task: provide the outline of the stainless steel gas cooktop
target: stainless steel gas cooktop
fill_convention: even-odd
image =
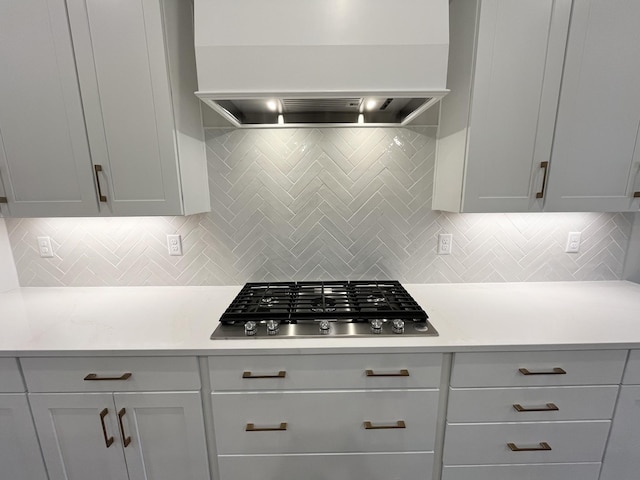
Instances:
[[[428,316],[398,281],[332,281],[328,282],[295,282],[247,283],[220,318],[220,322],[210,339],[257,338],[283,338],[377,336],[437,336],[437,332],[428,320]]]

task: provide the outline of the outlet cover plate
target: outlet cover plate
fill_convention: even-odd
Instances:
[[[168,252],[170,256],[182,256],[183,254],[182,246],[181,235],[167,235],[167,242]]]

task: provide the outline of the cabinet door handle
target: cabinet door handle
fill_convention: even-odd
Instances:
[[[371,377],[406,377],[410,376],[409,371],[406,369],[401,369],[399,372],[395,373],[376,373],[372,370],[368,369],[367,371],[366,369],[366,376]]]
[[[7,204],[8,202],[8,201],[7,197],[4,196],[0,196],[0,204]],[[638,193],[640,193],[639,191]]]
[[[536,408],[537,407],[530,408],[524,407],[519,404],[513,404],[513,408],[519,412],[536,412],[555,411],[559,411],[559,407],[558,407],[553,403],[546,403],[546,407]]]
[[[363,422],[364,428],[368,430],[387,429],[405,429],[406,425],[404,421],[403,420],[399,420],[394,424],[396,425],[375,425],[371,423],[373,422],[367,421]]]
[[[242,377],[244,379],[255,379],[278,378],[285,378],[286,376],[286,371],[279,371],[279,372],[275,374],[255,375],[251,373],[253,372],[248,371],[244,371]]]
[[[123,418],[126,413],[126,409],[122,408],[118,413],[118,418],[122,441],[125,448],[131,443],[131,437],[129,436],[125,436],[125,432],[123,422]]]
[[[540,442],[538,447],[519,447],[513,443],[506,443],[509,449],[514,452],[521,452],[544,451],[551,451],[552,449],[548,443],[544,442]]]
[[[94,167],[96,181],[98,192],[99,201],[103,203],[107,203],[107,197],[103,195],[100,182],[99,173],[103,171],[102,165],[96,164]]]
[[[128,372],[122,374],[122,375],[118,377],[100,377],[95,373],[89,373],[84,377],[84,381],[118,381],[127,380],[132,377],[132,373]]]
[[[245,431],[249,432],[253,432],[276,431],[286,431],[287,429],[287,422],[281,422],[279,426],[277,427],[257,427],[252,423],[247,423],[246,426]]]
[[[105,408],[100,412],[100,420],[102,428],[103,436],[105,442],[106,448],[108,448],[112,445],[114,441],[114,437],[113,436],[109,437],[107,433],[106,425],[105,424],[104,419],[108,414],[108,410],[109,409]]]
[[[640,191],[635,191],[633,197],[636,198],[640,198]],[[3,197],[1,198],[5,198],[5,202],[2,203],[6,203],[6,197]]]
[[[529,376],[532,375],[563,375],[567,373],[565,370],[559,367],[555,367],[550,371],[537,371],[533,372],[529,370],[526,368],[519,368],[519,372],[523,375]]]
[[[540,199],[544,198],[544,195],[546,186],[548,171],[548,167],[549,161],[545,161],[540,163],[540,168],[543,168],[544,170],[543,180],[542,184],[541,191],[536,193],[536,199]]]

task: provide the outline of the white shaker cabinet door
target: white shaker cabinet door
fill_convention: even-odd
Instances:
[[[456,0],[450,4],[451,50],[447,87],[452,91],[442,100],[438,150],[434,183],[433,208],[439,210],[471,212],[541,211],[543,204],[543,194],[551,148],[571,6],[571,0]]]
[[[114,397],[118,416],[121,420],[122,438],[130,480],[201,480],[210,479],[200,392],[162,393],[115,393]]]
[[[105,202],[114,215],[161,215],[182,214],[181,196],[169,78],[163,30],[163,20],[160,0],[68,0],[69,17],[78,67],[78,72],[93,162],[101,168],[99,178]]]
[[[636,211],[640,209],[640,142],[639,137],[640,115],[640,4],[637,0],[576,0],[573,7],[551,164],[549,189],[545,205],[546,211]]]
[[[113,402],[112,393],[82,393],[78,394],[29,394],[36,427],[50,480],[128,480],[121,438],[118,428],[117,416]]]
[[[606,451],[600,480],[629,480],[636,479],[640,470],[640,386],[622,386],[619,397],[610,437]]]
[[[3,0],[0,5],[0,181],[3,185],[7,204],[0,204],[0,210],[4,216],[86,216],[99,214],[98,205],[81,103],[71,39],[64,0]]]
[[[46,480],[47,478],[29,408],[25,394],[0,394],[0,477],[13,480]]]

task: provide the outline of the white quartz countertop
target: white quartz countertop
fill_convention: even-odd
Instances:
[[[71,355],[210,355],[236,353],[309,353],[401,351],[444,351],[549,349],[640,348],[640,285],[629,282],[608,282],[488,283],[478,284],[439,284],[405,285],[406,289],[425,310],[440,335],[436,337],[382,337],[348,338],[210,340],[209,337],[223,312],[240,290],[241,286],[207,287],[136,287],[22,288],[0,294],[0,356]]]

